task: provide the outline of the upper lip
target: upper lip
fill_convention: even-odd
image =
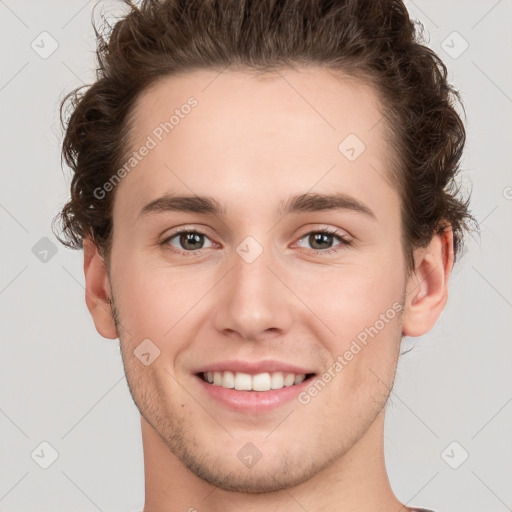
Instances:
[[[232,360],[227,360],[214,363],[212,363],[200,368],[196,373],[213,372],[217,371],[220,372],[226,371],[241,372],[253,375],[261,373],[267,373],[278,372],[300,374],[311,374],[315,372],[310,369],[279,361],[273,360],[254,361]]]

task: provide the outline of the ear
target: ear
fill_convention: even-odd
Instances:
[[[109,339],[116,339],[118,336],[114,321],[110,304],[111,290],[105,263],[99,253],[96,244],[88,237],[84,237],[83,243],[84,251],[84,269],[86,288],[86,294],[85,298],[88,309],[93,319],[97,331],[102,336]]]
[[[407,294],[402,324],[403,335],[414,337],[423,335],[432,329],[438,319],[446,304],[448,295],[448,281],[454,263],[453,234],[451,227],[446,227],[442,232],[434,236],[427,247],[419,248],[414,251],[415,269],[407,281]]]

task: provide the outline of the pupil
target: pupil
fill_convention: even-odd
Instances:
[[[186,249],[192,249],[190,250],[201,248],[199,247],[194,246],[194,244],[201,244],[202,239],[200,238],[204,235],[202,235],[198,233],[185,233],[180,235],[180,242],[182,246]],[[192,245],[191,247],[187,244],[191,243]]]
[[[328,243],[330,238],[332,235],[325,233],[317,233],[315,234],[310,236],[310,242],[314,249],[315,248],[321,249],[324,248],[328,248],[332,246]],[[318,243],[323,244],[328,244],[327,247],[316,247],[314,246]]]

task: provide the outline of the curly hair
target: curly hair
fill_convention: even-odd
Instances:
[[[459,253],[469,221],[474,221],[468,209],[469,199],[459,198],[460,188],[455,180],[466,138],[464,125],[456,110],[456,101],[463,106],[459,93],[448,83],[446,66],[435,52],[422,44],[422,24],[412,22],[402,0],[143,0],[137,5],[130,0],[124,0],[130,11],[104,36],[94,27],[97,43],[97,81],[90,86],[79,87],[65,96],[60,109],[62,125],[65,106],[71,99],[71,110],[62,146],[62,157],[72,170],[71,197],[53,223],[59,221],[64,238],[57,238],[68,247],[82,248],[84,236],[90,237],[108,261],[112,238],[112,208],[115,189],[99,199],[93,192],[111,178],[124,161],[130,147],[131,114],[138,96],[160,78],[197,69],[225,70],[228,66],[263,72],[299,65],[318,65],[350,75],[372,86],[381,101],[393,159],[396,163],[390,171],[401,199],[402,241],[411,269],[413,248],[427,245],[435,234],[448,227],[453,229],[455,257]]]

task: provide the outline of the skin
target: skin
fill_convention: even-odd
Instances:
[[[193,510],[217,512],[246,511],[408,511],[393,494],[385,468],[383,448],[384,407],[393,384],[402,335],[419,336],[431,330],[446,304],[449,275],[453,264],[452,234],[450,228],[435,236],[427,247],[415,250],[415,269],[409,275],[401,242],[400,199],[389,174],[391,156],[377,96],[373,90],[354,79],[319,68],[302,68],[255,76],[243,70],[200,70],[161,80],[142,94],[134,110],[133,149],[138,148],[159,124],[193,95],[199,103],[115,188],[111,261],[108,267],[89,238],[84,241],[86,301],[99,333],[106,338],[119,338],[127,380],[141,416],[146,482],[145,512]],[[200,366],[232,358],[252,360],[275,359],[314,369],[321,376],[365,328],[373,324],[396,303],[402,310],[305,406],[294,400],[272,412],[257,415],[231,411],[207,398],[192,373]],[[278,215],[279,202],[294,194],[309,192],[328,193],[335,191],[349,194],[374,211],[375,218],[356,211],[336,210]],[[194,213],[163,212],[139,216],[142,207],[165,193],[212,196],[227,209],[224,217]],[[163,244],[177,226],[200,230],[206,236],[192,255],[173,253],[171,248],[185,252],[179,236]],[[366,150],[352,163],[338,149],[338,145],[351,132],[365,142]],[[160,356],[146,367],[132,353],[148,337],[160,349]],[[250,235],[264,250],[252,264],[244,261],[235,250]],[[263,454],[257,464],[248,469],[237,457],[238,451],[249,441]],[[353,243],[347,246],[334,236],[317,246],[308,234],[323,227],[335,229]],[[325,255],[329,247],[339,251]]]

